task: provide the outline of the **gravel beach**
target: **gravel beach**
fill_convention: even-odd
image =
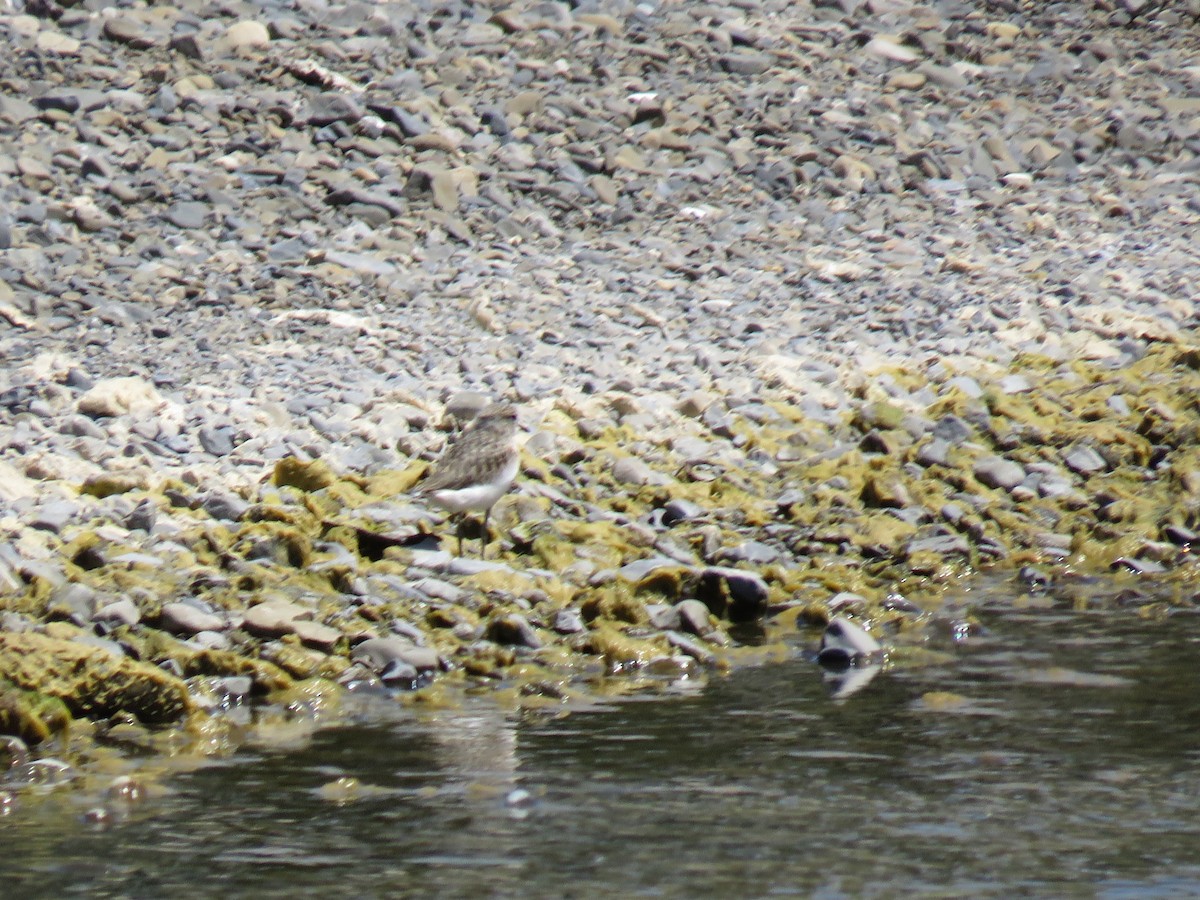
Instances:
[[[1101,575],[1127,580],[1129,605],[1194,604],[1200,595],[1189,553],[1200,529],[1200,404],[1196,240],[1200,210],[1200,3],[1123,0],[1071,3],[743,0],[710,3],[194,2],[123,6],[31,0],[0,15],[0,355],[0,732],[53,747],[141,729],[171,750],[186,739],[217,753],[235,730],[227,711],[257,697],[318,710],[346,687],[383,686],[432,703],[460,688],[492,683],[524,704],[561,705],[611,677],[699,673],[764,659],[840,614],[913,653],[933,630],[970,633],[970,609],[955,592],[979,570],[1012,572],[1033,592],[1052,579]],[[494,510],[488,560],[454,555],[454,526],[412,490],[461,421],[493,399],[516,403],[524,442],[521,475]]]

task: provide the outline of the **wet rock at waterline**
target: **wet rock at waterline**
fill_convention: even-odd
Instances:
[[[0,661],[7,714],[21,723],[15,733],[26,734],[52,728],[63,716],[51,714],[49,722],[39,710],[48,709],[40,697],[60,701],[73,716],[108,717],[125,713],[151,725],[176,721],[188,713],[190,706],[187,689],[183,682],[156,667],[75,641],[57,639],[33,633],[0,633]]]
[[[826,626],[823,632],[817,659],[821,665],[831,669],[844,669],[854,665],[878,663],[882,661],[883,653],[882,647],[866,630],[856,623],[844,617],[833,617]]]

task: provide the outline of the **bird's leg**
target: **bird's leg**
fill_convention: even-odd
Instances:
[[[488,520],[490,512],[490,507],[485,509],[483,514],[480,554],[480,559],[486,559],[487,545],[489,536],[488,527]]]
[[[456,533],[458,541],[458,556],[462,558],[463,552],[463,535],[464,517],[462,513],[458,513],[455,517],[456,527]]]

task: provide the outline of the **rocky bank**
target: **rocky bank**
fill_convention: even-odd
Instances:
[[[1032,594],[1054,579],[1114,576],[1143,613],[1198,599],[1189,552],[1200,527],[1200,350],[1197,345],[1195,232],[1200,216],[1200,35],[1197,3],[808,2],[804,0],[479,4],[471,2],[59,4],[32,0],[0,14],[7,52],[0,64],[0,730],[71,757],[110,743],[216,752],[236,741],[252,697],[317,716],[345,687],[398,689],[412,702],[447,702],[448,691],[487,685],[519,706],[553,708],[621,682],[688,676],[790,652],[833,614],[849,615],[916,659],[933,635],[970,636],[969,576],[986,568],[1019,575]],[[517,489],[497,507],[490,560],[456,558],[441,516],[407,495],[458,420],[489,396],[516,400],[527,439]]]

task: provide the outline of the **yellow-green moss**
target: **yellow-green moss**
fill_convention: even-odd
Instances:
[[[117,655],[105,649],[33,633],[0,633],[0,673],[17,688],[60,699],[74,715],[106,717],[122,713],[131,714],[150,724],[176,721],[190,711],[191,705],[184,682],[157,667]]]
[[[306,492],[313,492],[327,487],[335,481],[336,477],[327,464],[321,460],[304,462],[293,457],[288,457],[277,462],[273,475],[273,483],[278,486],[291,486]]]
[[[4,678],[0,678],[0,734],[17,736],[29,746],[34,746],[67,729],[73,719],[66,705],[59,697],[49,696],[36,690],[23,689]]]

